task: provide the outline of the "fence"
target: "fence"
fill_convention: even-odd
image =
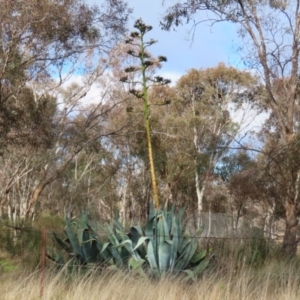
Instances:
[[[47,249],[57,249],[57,243],[52,236],[54,232],[58,235],[63,235],[63,230],[58,231],[57,229],[45,228],[41,230],[37,230],[20,226],[12,226],[8,224],[0,223],[0,234],[2,242],[0,248],[3,252],[9,253],[12,257],[18,261],[22,261],[22,266],[32,268],[38,267],[41,275],[40,280],[41,294],[43,294],[45,268],[54,263],[47,260]],[[266,250],[268,247],[274,245],[272,239],[264,237],[262,230],[255,231],[253,227],[251,228],[252,232],[247,232],[243,237],[242,232],[249,228],[247,224],[246,228],[241,227],[237,232],[232,226],[232,220],[228,215],[222,214],[203,214],[196,221],[200,220],[203,231],[191,237],[198,240],[202,247],[208,248],[212,247],[220,252],[230,251],[230,244],[234,243],[233,248],[238,248],[240,252],[238,255],[245,255],[248,246],[252,252],[259,252],[263,255],[267,255]],[[15,267],[8,264],[0,256],[0,266],[2,269]],[[187,218],[187,229],[191,230],[195,220],[192,218]],[[98,235],[107,237],[106,233],[103,232]]]

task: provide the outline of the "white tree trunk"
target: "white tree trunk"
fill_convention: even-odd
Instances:
[[[122,222],[123,227],[125,226],[127,219],[127,195],[128,183],[126,183],[126,185],[124,189],[124,192],[122,196],[121,206],[120,213],[120,218]]]
[[[211,213],[211,208],[209,205],[209,213],[208,224],[208,228],[207,237],[210,237],[211,233],[211,226],[212,222]]]
[[[197,204],[197,221],[198,219],[197,225],[198,229],[202,226],[201,213],[202,215],[203,207],[203,201],[205,189],[205,185],[204,182],[201,188],[200,187],[199,176],[197,170],[195,170],[195,182],[196,186]]]

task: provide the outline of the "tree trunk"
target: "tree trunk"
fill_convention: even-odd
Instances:
[[[197,229],[200,229],[203,224],[201,218],[202,218],[203,206],[203,201],[205,189],[205,182],[203,182],[202,188],[200,188],[199,177],[197,170],[196,168],[195,173],[195,182],[196,186],[197,202]]]
[[[296,254],[297,250],[297,228],[298,222],[297,215],[296,206],[294,202],[288,199],[285,203],[285,221],[286,225],[283,243],[282,246],[282,250],[285,255],[292,256]]]
[[[46,183],[39,183],[34,189],[28,201],[28,205],[26,202],[26,208],[24,218],[28,218],[29,216],[33,215],[34,207],[38,200],[40,195],[44,189],[46,185]]]
[[[124,190],[124,194],[121,196],[123,197],[122,199],[120,213],[121,213],[120,216],[121,221],[122,219],[122,224],[125,229],[125,226],[128,219],[127,218],[127,194],[129,183],[126,183],[125,189]]]

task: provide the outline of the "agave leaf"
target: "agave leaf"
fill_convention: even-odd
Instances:
[[[127,250],[126,247],[129,247],[128,246],[124,244],[121,246],[125,246],[125,248],[123,247],[119,247],[121,243],[119,240],[120,240],[124,241],[129,240],[128,236],[126,235],[122,232],[117,229],[116,230],[116,234],[114,234],[112,228],[108,227],[110,228],[110,232],[112,232],[109,236],[109,238],[112,244],[110,248],[109,246],[109,249],[113,256],[115,260],[118,265],[123,265],[123,261],[124,262],[128,261],[130,254]],[[122,260],[122,264],[121,262]]]
[[[209,263],[209,259],[205,259],[201,261],[197,266],[192,268],[191,270],[192,270],[195,276],[196,276],[203,272],[206,267],[207,267]]]
[[[77,270],[78,266],[78,263],[75,258],[73,258],[69,260],[66,264],[67,269],[68,273],[73,273]]]
[[[92,226],[90,222],[88,222],[87,225],[87,229],[89,230],[90,238],[92,238],[98,240],[99,240],[99,236],[97,230]]]
[[[53,235],[58,244],[70,255],[75,255],[74,251],[58,237],[57,236],[53,231]]]
[[[199,262],[206,257],[207,251],[205,250],[201,250],[200,252],[196,252],[191,259],[191,261],[189,261],[193,264],[194,264]]]
[[[161,243],[160,243],[158,247],[159,255],[159,268],[161,272],[166,272],[169,268],[170,262],[171,246],[169,243],[165,242]]]
[[[122,241],[117,245],[115,247],[119,252],[121,257],[124,262],[128,260],[131,255],[137,256],[135,255],[137,254],[133,252],[133,249],[132,242],[127,235],[123,232],[117,229],[116,228],[116,232],[119,236]],[[122,244],[123,247],[118,247]],[[125,241],[130,241],[130,243],[129,243]]]
[[[107,250],[110,252],[115,262],[118,266],[123,266],[124,261],[126,263],[130,257],[130,253],[126,250],[126,248],[120,246],[124,246],[119,244],[121,243],[119,243],[116,245],[110,242],[103,244],[103,248],[102,251]]]
[[[172,239],[171,255],[170,260],[170,267],[171,271],[172,271],[175,265],[178,253],[179,240],[180,230],[178,227],[178,223],[176,220],[175,216],[173,214],[172,231],[173,236]]]
[[[176,220],[178,228],[179,229],[181,234],[180,235],[179,240],[179,244],[180,246],[182,242],[184,237],[185,229],[185,228],[182,223],[182,219],[185,211],[185,209],[183,208],[179,210]]]
[[[64,265],[64,260],[62,256],[62,255],[52,252],[52,254],[51,255],[47,254],[46,253],[46,257],[55,263],[62,266]]]
[[[154,231],[156,220],[156,216],[155,216],[151,218],[148,222],[145,228],[145,235],[147,236],[153,240]]]
[[[88,221],[88,215],[85,213],[81,213],[81,215],[78,223],[74,223],[76,224],[78,228],[77,229],[77,238],[80,246],[82,245],[84,241],[84,237],[83,237],[85,228],[86,229],[88,229],[87,223]]]
[[[145,235],[152,241],[152,245],[155,257],[155,260],[158,261],[158,257],[157,242],[157,218],[155,214],[149,221],[146,226],[145,231]]]
[[[108,242],[104,244],[102,248],[101,253],[105,251],[109,246],[113,246],[114,245],[110,242]]]
[[[91,243],[91,247],[90,254],[91,254],[90,258],[90,262],[97,262],[98,254],[99,256],[100,252],[97,247],[97,242],[96,240],[92,240]]]
[[[122,225],[119,220],[118,214],[116,212],[114,219],[114,224],[116,229],[118,229],[118,230],[123,232],[124,231]]]
[[[81,215],[79,225],[80,223],[80,228],[83,229],[83,230],[88,228],[88,214],[86,213],[82,213]]]
[[[159,236],[158,223],[159,219],[157,218],[156,218],[154,223],[153,240],[153,245],[155,253],[156,260],[158,263],[158,252]]]
[[[132,241],[128,239],[126,240],[125,240],[118,245],[113,247],[116,248],[121,248],[123,246],[128,246],[129,249],[133,250],[132,243]]]
[[[184,214],[185,210],[185,208],[181,208],[178,213],[178,217],[177,215],[178,220],[180,223],[181,226],[182,224],[181,225],[182,222],[182,218]]]
[[[94,233],[98,235],[98,233],[97,222],[93,220],[88,220],[87,223],[88,228],[90,228]]]
[[[155,252],[153,246],[153,244],[151,240],[150,239],[147,247],[147,258],[150,265],[152,271],[157,272],[158,270],[158,266],[157,261],[155,256]]]
[[[131,258],[130,258],[129,262],[129,266],[132,268],[133,272],[134,272],[138,274],[143,277],[143,278],[148,279],[148,278],[143,269],[142,266],[145,261],[146,260],[141,259],[137,261],[135,259]]]
[[[192,237],[191,238],[190,248],[189,255],[187,257],[187,263],[190,263],[191,259],[194,255],[196,251],[198,246],[198,242],[196,238]]]
[[[116,264],[116,265],[121,266],[123,265],[123,262],[119,252],[115,249],[114,245],[110,242],[103,244],[103,248],[101,252],[102,253],[104,253],[105,250],[109,250],[113,259]]]
[[[175,271],[178,275],[180,271],[184,270],[184,269],[190,262],[190,261],[194,254],[197,248],[197,240],[192,238],[187,246],[184,251],[178,259],[176,264],[175,265]]]
[[[195,281],[196,280],[194,272],[188,269],[189,270],[186,270],[182,271],[188,275],[183,279],[183,282],[185,282],[191,279],[191,280]]]
[[[138,243],[141,237],[143,237],[143,232],[141,227],[139,226],[134,226],[130,228],[130,231],[128,235],[132,241],[133,243],[134,250],[136,250],[139,254],[141,258],[145,259],[146,255],[147,255],[147,251],[146,247],[141,247],[140,248],[141,244],[136,249],[136,246]]]
[[[140,226],[134,226],[130,228],[130,231],[128,235],[132,241],[133,243],[133,247],[135,247],[138,242],[140,238],[141,237],[143,236],[143,232]]]
[[[169,233],[172,228],[172,225],[174,213],[174,205],[172,205],[171,210],[166,213],[166,218],[168,229],[168,231]]]
[[[129,239],[128,235],[124,233],[124,232],[117,229],[116,230],[116,235],[117,233],[120,238],[120,240],[125,241],[125,240],[129,240]]]
[[[108,264],[111,261],[112,257],[111,252],[107,249],[107,245],[104,249],[104,245],[99,241],[97,243],[97,248],[100,254]]]
[[[131,258],[129,260],[129,264],[132,269],[134,269],[138,268],[143,265],[143,263],[146,261],[142,259],[135,260],[137,259]]]
[[[149,237],[141,237],[136,245],[133,250],[137,250],[142,244],[148,240],[150,240]]]
[[[115,249],[111,249],[114,244],[110,243],[103,245],[100,240],[97,231],[97,227],[94,226],[95,223],[89,222],[87,213],[82,213],[78,222],[71,223],[70,218],[65,218],[66,227],[65,228],[65,233],[67,237],[64,241],[57,237],[55,233],[53,234],[56,241],[72,258],[69,258],[66,267],[72,270],[77,270],[83,264],[91,264],[103,261],[109,263],[114,261],[121,265],[119,257],[120,255]],[[111,236],[111,239],[114,243],[116,236]],[[51,259],[57,259],[52,254]],[[108,228],[107,232],[111,233]]]
[[[141,258],[146,258],[147,253],[147,249],[146,247],[142,247],[143,243],[149,238],[147,237],[143,240],[144,242],[140,242],[140,240],[143,236],[143,232],[140,226],[134,226],[130,228],[130,231],[128,235],[132,241],[132,247],[133,247],[135,251],[137,251]]]
[[[92,239],[90,239],[89,229],[85,229],[83,230],[82,239],[82,250],[84,257],[85,263],[89,263],[91,259],[92,254],[91,251],[91,243]]]
[[[189,237],[185,236],[184,237],[180,236],[179,235],[178,242],[178,252],[181,254],[185,251],[186,247],[190,244],[191,240]]]
[[[157,235],[158,245],[161,244],[163,244],[166,238],[165,237],[165,230],[164,232],[165,226],[164,227],[165,218],[164,220],[163,215],[161,215],[157,217],[159,218],[159,219],[157,223]]]
[[[71,224],[69,219],[66,219],[66,224],[67,228],[65,229],[65,233],[66,233],[73,248],[76,255],[79,255],[81,258],[82,260],[83,256],[83,253],[81,248],[71,227]]]
[[[164,229],[164,240],[169,239],[171,230],[172,229],[171,226],[169,226],[167,218],[168,218],[167,216],[163,215],[162,218]]]
[[[136,261],[141,259],[141,258],[137,252],[138,251],[134,251],[132,243],[132,241],[128,239],[124,241],[114,248],[119,248],[123,246],[125,247],[127,251],[126,254],[127,257],[124,257],[124,259],[128,259],[129,256],[133,257]]]
[[[113,230],[110,226],[111,225],[106,224],[106,227],[105,227],[108,233],[108,235],[109,239],[114,246],[115,246],[119,245],[119,241],[116,235]]]
[[[148,219],[150,223],[151,219],[153,219],[155,216],[156,218],[156,212],[155,208],[154,203],[152,200],[150,203],[150,210]]]

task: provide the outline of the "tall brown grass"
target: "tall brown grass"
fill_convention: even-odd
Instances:
[[[208,244],[199,245],[201,249],[206,248],[211,249],[210,255],[216,254],[216,258],[212,260],[209,266],[197,281],[185,283],[180,279],[172,279],[167,277],[157,281],[143,278],[136,274],[118,271],[92,270],[81,275],[68,275],[66,270],[52,271],[48,268],[52,265],[49,260],[43,283],[43,298],[40,297],[41,289],[40,271],[32,272],[38,263],[39,251],[36,255],[30,250],[34,249],[34,245],[25,251],[13,253],[12,258],[6,253],[0,253],[0,300],[13,300],[17,299],[32,300],[67,300],[71,299],[104,300],[149,300],[175,299],[235,300],[300,300],[300,258],[286,259],[281,256],[279,245],[256,234],[252,239],[218,239],[210,240]],[[12,244],[18,250],[19,245]],[[28,241],[26,235],[23,241]],[[4,250],[10,248],[8,244]],[[31,259],[31,265],[27,258]]]
[[[185,283],[178,279],[174,280],[167,278],[157,281],[142,278],[136,275],[119,272],[100,272],[93,271],[80,276],[66,276],[65,271],[58,272],[49,272],[45,273],[43,295],[42,300],[65,300],[74,299],[79,300],[83,299],[120,300],[132,299],[145,300],[179,299],[232,300],[298,300],[300,296],[300,271],[299,264],[294,261],[277,261],[269,262],[258,269],[243,265],[237,266],[229,261],[221,263],[217,261],[195,282]],[[23,299],[30,300],[40,299],[40,274],[38,271],[32,274],[16,272],[7,273],[0,276],[0,299],[7,300]]]

